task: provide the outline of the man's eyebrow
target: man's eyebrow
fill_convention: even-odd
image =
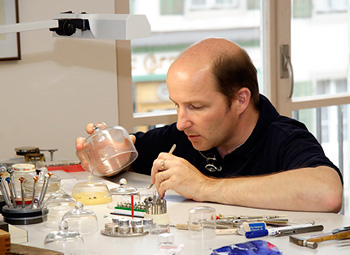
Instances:
[[[205,102],[200,100],[195,100],[193,101],[186,101],[181,103],[184,104],[197,104],[195,103],[205,104]],[[179,104],[175,101],[174,101],[169,95],[169,99],[175,104]]]

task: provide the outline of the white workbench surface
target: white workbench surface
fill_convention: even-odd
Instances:
[[[290,222],[297,223],[305,223],[314,220],[317,224],[321,224],[325,227],[323,233],[331,232],[333,229],[344,226],[350,226],[350,217],[337,214],[327,213],[316,213],[264,210],[211,203],[200,203],[185,199],[176,193],[168,190],[165,197],[167,201],[169,217],[171,224],[186,223],[188,218],[188,210],[193,207],[201,205],[215,207],[217,214],[230,215],[287,215]],[[110,237],[102,235],[98,232],[84,236],[85,248],[86,254],[98,254],[102,255],[117,254],[155,254],[157,251],[157,235],[153,235],[149,234],[145,236],[124,238]],[[203,241],[193,240],[189,239],[189,235],[188,231],[171,228],[176,244],[184,244],[183,255],[210,254],[212,249],[235,243],[240,243],[250,241],[243,236],[236,235],[216,236],[215,239]],[[289,236],[276,237],[269,236],[258,239],[266,240],[275,245],[282,251],[284,255],[321,254],[350,254],[350,246],[340,247],[336,241],[325,242],[319,244],[318,248],[314,250],[309,248],[298,246],[289,242]],[[28,231],[28,237],[29,241],[27,245],[44,248],[44,239],[48,233],[57,229],[46,228],[44,223],[29,225],[16,225]],[[114,182],[118,183],[121,178],[127,178],[128,185],[139,188],[147,188],[150,184],[150,176],[127,172],[109,179]],[[97,214],[100,230],[104,228],[104,224],[112,220],[103,216],[109,215],[111,210],[105,205],[92,205],[84,207],[93,211]],[[72,185],[79,180],[86,180],[87,175],[86,172],[71,173],[75,177],[70,180],[62,180],[62,188],[68,192],[71,191]],[[309,237],[310,235],[321,234],[321,231],[307,234],[300,234],[301,237]],[[109,188],[115,186],[115,183],[106,182]]]

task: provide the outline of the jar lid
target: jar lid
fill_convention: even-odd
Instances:
[[[18,172],[30,172],[35,171],[35,165],[31,164],[16,164],[12,165],[13,170]]]

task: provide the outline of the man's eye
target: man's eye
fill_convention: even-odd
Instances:
[[[195,105],[191,105],[190,108],[197,110],[202,108],[202,106]]]

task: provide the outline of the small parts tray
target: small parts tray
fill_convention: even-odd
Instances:
[[[134,219],[130,220],[125,218],[120,218],[122,219],[113,219],[113,222],[107,223],[105,224],[105,228],[101,230],[101,234],[108,236],[117,237],[130,237],[143,236],[148,234],[149,233],[148,229],[153,225],[153,220],[151,219]]]
[[[131,237],[144,236],[148,234],[149,232],[147,231],[139,233],[131,233],[125,234],[117,233],[119,232],[113,233],[107,232],[107,231],[103,229],[102,231],[101,229],[101,234],[106,236],[117,237]]]

